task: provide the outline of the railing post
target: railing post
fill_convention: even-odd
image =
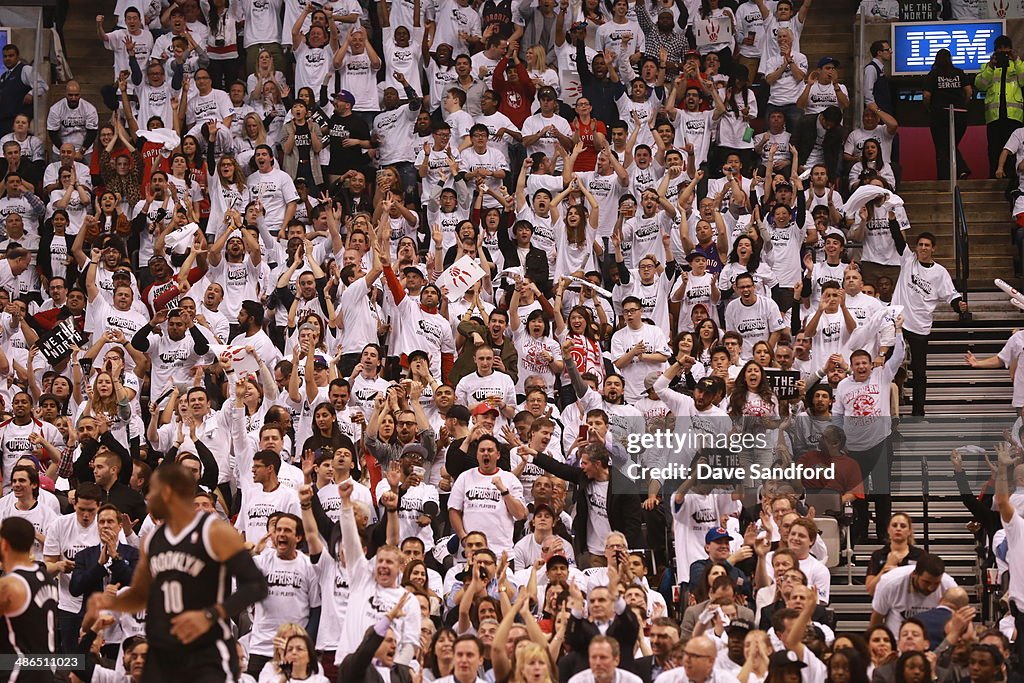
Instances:
[[[949,150],[947,162],[949,171],[950,187],[950,191],[952,194],[957,186],[958,172],[956,161],[957,151],[955,128],[955,108],[951,103],[948,107],[948,140]]]

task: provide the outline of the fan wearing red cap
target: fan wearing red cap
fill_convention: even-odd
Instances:
[[[477,439],[472,446],[478,466],[459,475],[453,484],[448,504],[450,522],[457,536],[462,540],[469,531],[486,530],[489,546],[498,557],[504,552],[511,556],[513,551],[513,534],[516,521],[526,519],[528,512],[524,503],[522,486],[517,477],[509,471],[499,469],[498,460],[501,454],[497,440],[493,435],[485,434]]]

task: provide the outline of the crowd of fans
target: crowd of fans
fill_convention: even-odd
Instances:
[[[928,345],[935,309],[967,310],[947,271],[932,259],[937,237],[910,225],[899,194],[886,41],[871,46],[877,65],[863,93],[853,92],[834,57],[809,64],[799,45],[812,1],[573,1],[311,2],[229,0],[119,1],[112,16],[96,16],[98,44],[114,53],[114,79],[102,92],[109,119],[71,82],[48,110],[45,141],[32,134],[31,99],[42,94],[14,45],[4,47],[0,94],[4,235],[0,267],[2,517],[25,517],[37,530],[36,556],[59,583],[59,651],[88,654],[81,680],[138,682],[145,660],[144,613],[82,620],[91,593],[124,590],[155,523],[145,501],[149,476],[163,461],[179,462],[195,474],[197,508],[233,520],[268,580],[270,595],[236,625],[247,680],[633,683],[1014,681],[1009,630],[983,630],[939,558],[916,547],[912,521],[889,503],[890,436],[899,417],[908,357],[914,416],[925,414]],[[830,560],[807,496],[813,492],[850,509],[854,545],[882,539],[867,568],[872,627],[864,633],[838,632],[830,601]],[[743,466],[834,466],[834,475],[721,481],[698,476],[698,466],[725,462],[717,449],[632,450],[631,436],[674,427],[694,433],[756,438],[736,459]],[[1015,452],[1001,448],[991,525],[1005,524],[1005,560],[1023,552],[1020,494],[1009,496],[1006,473]],[[1020,367],[1021,334],[996,358],[967,360],[979,368]],[[694,465],[678,477],[636,477],[638,466]],[[454,274],[483,270],[462,295]],[[1024,608],[1024,589],[1011,578],[1011,605]]]

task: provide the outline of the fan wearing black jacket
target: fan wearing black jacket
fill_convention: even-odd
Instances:
[[[577,485],[576,508],[573,522],[574,548],[578,562],[582,568],[589,566],[589,559],[602,553],[592,553],[590,549],[604,548],[605,538],[589,538],[588,527],[597,529],[601,526],[599,522],[587,523],[593,517],[599,517],[602,505],[611,531],[621,532],[637,546],[644,546],[641,524],[641,503],[638,495],[631,495],[635,486],[618,470],[610,467],[610,454],[603,444],[590,443],[580,447],[580,467],[562,463],[545,454],[527,455],[528,460],[555,476]]]

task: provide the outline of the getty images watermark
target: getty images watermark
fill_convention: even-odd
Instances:
[[[679,481],[694,477],[700,482],[758,482],[768,480],[836,480],[836,463],[819,465],[796,463],[780,464],[775,461],[773,444],[778,442],[778,431],[770,428],[758,428],[755,420],[752,428],[737,431],[729,418],[715,418],[711,420],[679,420],[675,429],[667,428],[625,434],[625,450],[632,457],[623,472],[633,481]]]

